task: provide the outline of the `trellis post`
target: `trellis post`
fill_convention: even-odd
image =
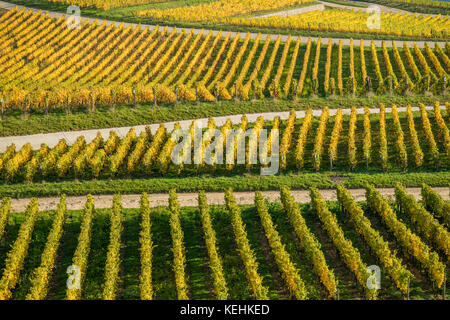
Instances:
[[[410,300],[410,279],[408,276],[407,294],[407,300]]]
[[[92,112],[93,112],[94,108],[93,103],[93,95],[91,91],[89,94],[90,99],[89,103],[90,103],[89,107],[89,111]]]
[[[112,88],[110,91],[110,101],[111,107],[113,106],[114,102],[114,92]]]
[[[446,300],[446,271],[444,271],[444,275],[443,290],[443,300]]]
[[[27,108],[28,97],[25,97],[24,102],[24,116],[26,116]]]
[[[314,153],[314,165],[316,168],[315,167],[316,173],[318,171],[317,166],[317,155],[318,154]]]
[[[218,100],[218,87],[217,82],[214,86],[215,92],[215,97],[217,103]]]

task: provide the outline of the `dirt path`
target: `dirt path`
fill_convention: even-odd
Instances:
[[[0,1],[0,8],[8,10],[14,9],[16,7],[19,9],[25,8],[37,12],[42,11],[39,9],[29,8],[11,3]],[[435,42],[431,41],[406,41],[407,45],[412,47],[415,42],[419,48],[423,48],[426,42],[433,47]],[[82,17],[81,22],[87,20],[92,23],[97,20],[100,25],[105,21],[107,26],[115,21],[100,19]],[[332,38],[332,42],[338,45],[341,39],[344,46],[348,46],[350,43],[350,38]],[[66,16],[66,14],[52,11],[48,11],[51,17],[58,18],[62,16]],[[132,23],[124,23],[124,29],[131,25],[134,29],[139,24]],[[375,46],[380,47],[382,46],[382,40],[373,40]],[[152,31],[156,26],[154,25],[142,24],[142,28],[148,27]],[[399,47],[403,46],[404,40],[398,40],[394,43]],[[307,43],[308,41],[307,35],[300,38],[302,43]],[[261,40],[265,40],[269,34],[265,33],[261,33]],[[193,28],[194,35],[200,33],[202,29]],[[288,38],[288,35],[281,35],[281,41],[285,42]],[[250,33],[251,39],[256,39],[258,35],[257,33]],[[354,42],[354,46],[359,46],[361,41],[355,38]],[[389,40],[385,42],[387,47],[392,47],[392,41]],[[275,39],[279,34],[270,34],[271,39]],[[370,41],[365,41],[364,46],[370,47]],[[317,41],[319,37],[310,37],[312,41]],[[445,42],[437,42],[441,47],[445,46]],[[225,28],[221,28],[223,33],[227,32],[226,26],[222,26]],[[175,28],[173,27],[168,27],[167,29],[169,33]],[[218,34],[219,30],[214,30],[213,33],[214,36]],[[237,32],[230,32],[232,38],[235,36]],[[177,32],[181,32],[184,28],[176,28]],[[325,39],[321,40],[325,43]],[[165,26],[159,26],[162,28]]]
[[[141,194],[122,195],[122,204],[124,208],[139,208]],[[197,206],[197,193],[179,193],[178,196],[180,206]],[[83,208],[86,200],[85,196],[71,196],[67,198],[67,206],[69,210],[79,210]],[[55,210],[59,201],[59,197],[50,197],[48,198],[39,198],[39,210]],[[150,207],[164,206],[168,206],[168,193],[164,194],[149,194]],[[112,203],[113,195],[97,195],[93,196],[96,208],[112,208]],[[238,204],[253,204],[254,200],[254,192],[234,192],[235,197]],[[207,194],[208,203],[212,205],[224,205],[224,192],[211,192]],[[23,212],[30,200],[28,197],[21,199],[12,199],[12,212]],[[308,190],[292,190],[292,193],[298,203],[308,203],[310,199]],[[330,189],[320,191],[325,200],[330,201],[336,201],[336,190]],[[350,191],[357,201],[365,201],[365,189],[350,189]],[[434,190],[446,200],[450,200],[449,191],[449,187],[435,187]],[[275,201],[279,199],[279,191],[264,191],[261,193],[271,201]],[[394,199],[394,188],[381,188],[377,190],[390,199]],[[417,199],[421,199],[420,188],[408,188],[408,193],[414,195]]]
[[[25,143],[30,143],[33,150],[38,150],[41,144],[45,143],[51,148],[55,146],[60,139],[65,139],[69,145],[73,144],[76,140],[78,136],[83,135],[87,143],[91,142],[96,136],[99,131],[104,138],[109,137],[109,133],[112,129],[117,133],[119,137],[124,137],[131,127],[115,127],[117,128],[97,129],[49,133],[45,134],[38,134],[23,136],[16,136],[0,137],[0,152],[4,152],[8,146],[14,143],[18,151]],[[283,121],[289,118],[289,112],[271,112],[247,114],[248,122],[254,123],[259,116],[263,116],[266,121],[271,121],[278,115]],[[236,115],[212,117],[219,128],[229,119],[235,124],[241,123],[242,114]],[[182,129],[184,130],[188,129],[194,119],[179,121]],[[207,128],[208,118],[196,119],[199,128]],[[145,129],[146,125],[133,126],[137,136]],[[171,131],[176,121],[163,123],[167,130]],[[160,125],[161,124],[148,124],[153,134],[154,134]],[[296,111],[297,118],[305,118],[305,111]],[[314,117],[320,117],[322,110],[318,109],[313,111]],[[371,114],[375,114],[379,113],[379,108],[371,108]],[[343,115],[350,115],[351,109],[343,109]],[[337,109],[330,109],[330,116],[336,115]],[[398,107],[398,112],[405,112],[407,107]],[[359,107],[357,110],[358,114],[364,114],[364,109]],[[420,111],[419,107],[412,107],[412,111]],[[426,110],[433,110],[433,106],[426,106]],[[390,113],[392,109],[387,106],[386,112]],[[445,106],[441,106],[441,109],[445,110]]]

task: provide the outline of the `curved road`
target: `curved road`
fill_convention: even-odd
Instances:
[[[36,12],[43,11],[41,10],[27,7],[6,2],[0,0],[0,8],[8,10],[14,9],[16,6],[20,9],[25,8]],[[424,48],[425,43],[427,43],[433,47],[435,42],[431,41],[406,41],[408,46],[412,47],[414,42],[416,43],[419,48]],[[344,45],[350,45],[350,39],[346,38],[332,38],[332,43],[338,44],[342,40]],[[101,23],[106,22],[107,26],[115,21],[83,17],[82,21],[87,20],[91,22],[97,20]],[[66,14],[52,11],[48,11],[51,17],[58,18],[62,16],[66,16]],[[305,36],[301,37],[301,43],[307,43],[309,38],[314,41],[318,41],[318,37],[310,37]],[[125,28],[131,25],[134,29],[139,24],[132,23],[124,23]],[[151,31],[157,26],[153,25],[141,24],[142,27],[148,27]],[[402,46],[405,41],[399,40],[394,41],[397,47]],[[375,46],[382,47],[382,40],[374,40]],[[265,40],[269,34],[265,33],[261,33],[261,40]],[[392,40],[386,40],[386,47],[392,47]],[[354,42],[354,46],[359,46],[361,41],[355,38]],[[251,39],[256,39],[258,33],[250,33]],[[281,35],[281,39],[283,42],[287,40],[288,35]],[[201,33],[201,29],[194,28],[193,30],[195,34]],[[270,34],[271,39],[275,39],[279,34]],[[370,46],[370,41],[366,40],[363,46]],[[445,46],[445,42],[437,42],[441,47]],[[218,34],[219,30],[214,30],[213,33],[214,36]],[[181,32],[184,28],[176,28],[177,32]],[[238,32],[231,32],[231,37],[233,37]],[[168,27],[168,31],[171,32],[174,27]]]
[[[74,143],[78,136],[83,135],[87,143],[91,142],[96,136],[99,131],[104,138],[108,137],[111,130],[115,130],[119,137],[124,137],[131,128],[134,128],[137,136],[144,131],[147,125],[140,125],[131,127],[122,127],[73,131],[59,132],[21,136],[14,136],[0,137],[0,152],[4,152],[8,146],[14,143],[18,151],[25,143],[30,143],[33,150],[38,150],[41,144],[45,143],[51,148],[57,144],[59,140],[64,138],[69,145]],[[256,121],[259,116],[263,116],[266,121],[271,121],[278,115],[282,121],[289,118],[289,111],[284,112],[271,112],[247,114],[248,121],[251,123]],[[212,117],[219,128],[229,119],[235,124],[240,124],[243,113],[235,115]],[[194,119],[187,120],[166,122],[164,124],[167,130],[171,131],[175,123],[179,122],[183,130],[187,130]],[[195,119],[199,128],[207,128],[208,118]],[[155,133],[161,123],[149,124],[152,133]],[[297,118],[305,118],[305,110],[296,111]],[[318,117],[322,114],[322,109],[313,110],[313,116]],[[379,108],[370,108],[371,115],[379,113]],[[343,115],[350,115],[352,109],[343,109]],[[337,109],[330,109],[330,116],[336,115]],[[398,112],[405,112],[407,107],[398,107]],[[364,109],[359,107],[357,110],[358,114],[364,114]],[[419,107],[411,107],[412,111],[420,111]],[[433,106],[426,106],[426,110],[433,110]],[[386,106],[386,112],[390,113],[392,109]],[[445,110],[445,106],[441,106],[441,110]]]

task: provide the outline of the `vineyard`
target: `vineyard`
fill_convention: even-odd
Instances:
[[[215,9],[220,8],[224,15],[227,16],[250,13],[287,7],[304,3],[313,2],[313,0],[297,0],[259,1],[258,4],[253,3],[247,0],[242,0],[238,1],[234,0],[187,0],[179,4],[170,5],[170,2],[177,2],[174,0],[90,0],[77,0],[73,1],[63,0],[47,0],[50,2],[71,5],[77,5],[84,8],[87,7],[93,7],[104,10],[108,10],[120,7],[165,3],[169,3],[168,7],[174,9],[166,9],[173,15],[177,16],[177,13],[190,7],[192,7],[192,12],[187,12],[186,15],[192,15],[192,13],[201,10],[203,13],[204,17],[211,19]],[[146,10],[147,14],[153,14],[152,10]]]
[[[365,46],[363,41],[357,46],[346,46],[333,44],[331,40],[314,42],[309,39],[306,45],[301,44],[301,38],[289,37],[286,42],[281,42],[281,37],[264,39],[259,35],[253,40],[249,34],[214,33],[206,31],[196,34],[192,31],[158,28],[154,29],[102,23],[83,22],[81,29],[68,29],[64,18],[54,19],[43,13],[34,14],[29,10],[11,10],[0,17],[2,48],[0,55],[0,83],[3,109],[18,109],[22,111],[81,108],[92,110],[98,105],[149,103],[173,103],[179,101],[208,101],[238,99],[246,100],[266,97],[285,98],[316,96],[363,96],[371,92],[379,94],[400,94],[433,92],[439,94],[446,92],[448,86],[449,60],[449,46],[441,47],[436,43],[432,48],[427,44],[423,50],[416,46],[399,48],[375,47],[373,41],[370,48]],[[372,80],[367,83],[367,75]]]
[[[288,187],[281,187],[281,201],[270,203],[263,198],[260,192],[255,192],[254,205],[238,206],[231,189],[225,193],[226,206],[209,206],[204,192],[198,192],[198,207],[180,207],[176,193],[172,190],[169,195],[169,206],[150,208],[148,194],[141,195],[140,209],[123,209],[120,195],[114,196],[112,209],[96,209],[92,196],[87,195],[84,210],[74,211],[67,207],[65,195],[61,197],[56,211],[38,211],[38,199],[32,199],[24,213],[11,213],[11,200],[4,197],[0,212],[0,298],[5,299],[103,299],[107,300],[122,299],[299,299],[442,299],[442,289],[449,258],[449,242],[448,221],[435,210],[443,199],[428,186],[423,185],[424,202],[417,202],[400,184],[395,187],[395,203],[390,202],[371,186],[366,187],[366,202],[357,203],[346,188],[337,187],[338,202],[326,203],[317,189],[310,189],[311,203],[303,205],[297,204]],[[378,290],[367,288],[368,275],[367,267],[374,264],[380,265],[382,288]],[[79,281],[79,288],[66,288],[66,282]],[[80,267],[74,274],[73,266]]]
[[[411,36],[448,38],[449,21],[447,16],[427,17],[399,13],[395,14],[389,13],[381,13],[380,19],[381,23],[380,28],[369,28],[366,21],[374,13],[348,10],[334,9],[319,10],[286,17],[281,14],[266,18],[257,18],[249,17],[250,12],[268,10],[306,3],[311,1],[260,1],[256,3],[252,2],[252,9],[248,10],[250,1],[221,0],[211,3],[194,6],[163,9],[142,10],[137,12],[138,17],[147,17],[159,21],[199,22],[218,23],[256,27],[282,28],[293,30],[339,31],[357,33],[372,33],[381,35]]]
[[[256,162],[253,158],[257,151],[262,154],[265,150],[269,158],[279,157],[279,172],[303,172],[336,170],[351,171],[389,171],[448,170],[450,162],[450,134],[446,123],[450,115],[448,102],[445,111],[437,101],[433,110],[428,112],[423,104],[413,113],[411,106],[407,106],[405,112],[400,113],[394,104],[388,113],[385,106],[376,109],[365,108],[363,115],[358,114],[357,107],[352,108],[349,116],[344,116],[340,108],[332,117],[328,108],[323,109],[320,118],[313,118],[311,109],[307,110],[304,118],[296,119],[296,113],[291,111],[288,121],[281,121],[278,117],[267,123],[262,116],[253,124],[249,124],[246,115],[242,117],[240,124],[232,124],[229,119],[222,128],[217,126],[211,117],[206,128],[201,129],[194,119],[184,137],[179,134],[180,124],[175,124],[173,132],[168,131],[163,123],[153,134],[149,127],[138,135],[133,128],[121,139],[115,131],[110,131],[109,137],[102,137],[99,132],[92,141],[86,141],[85,136],[79,136],[71,146],[63,138],[54,146],[50,147],[44,143],[38,150],[32,150],[31,145],[26,142],[18,151],[13,143],[0,156],[1,180],[10,182],[51,180],[58,179],[90,179],[120,177],[150,177],[209,174],[220,175],[245,172],[257,174],[270,164],[260,159]],[[231,144],[229,137],[234,129],[236,134],[234,140],[244,139],[245,146],[243,160],[238,155],[239,142]],[[279,153],[271,155],[273,130],[278,128]],[[267,129],[267,140],[263,146],[257,142],[263,129]],[[187,145],[177,156],[179,160],[172,160],[177,144]],[[191,143],[199,133],[204,138],[197,143]],[[253,140],[245,131],[251,127],[254,133]],[[221,134],[222,138],[216,135],[214,130]],[[224,146],[216,147],[220,143]]]
[[[348,32],[361,34],[370,33],[381,35],[412,36],[416,36],[430,38],[443,38],[445,39],[449,37],[450,21],[447,16],[417,16],[406,14],[381,13],[380,22],[380,28],[373,28],[368,26],[367,21],[371,13],[351,11],[352,10],[345,11],[337,9],[331,9],[323,11],[315,11],[287,17],[272,17],[256,19],[234,18],[229,20],[229,24],[252,26],[252,27],[279,28],[293,30],[336,31]]]
[[[380,6],[380,28],[373,28],[372,2],[293,0],[19,0],[0,1],[0,300],[439,300],[448,299],[450,251],[450,107],[449,92],[450,56],[448,2],[429,0],[372,0]],[[174,303],[163,312],[196,315],[201,313],[182,313]]]
[[[104,10],[108,10],[114,8],[137,5],[146,4],[166,2],[166,0],[105,0],[69,0],[71,1],[65,0],[48,0],[49,2],[58,3],[69,5],[76,5],[83,8],[86,7],[93,7]]]
[[[143,17],[148,16],[158,20],[191,21],[221,22],[227,18],[234,16],[250,14],[263,11],[268,11],[276,9],[280,9],[285,7],[296,6],[307,3],[314,2],[311,0],[277,0],[279,1],[264,0],[256,2],[249,0],[221,0],[208,3],[170,9],[155,9],[138,11],[136,15]]]

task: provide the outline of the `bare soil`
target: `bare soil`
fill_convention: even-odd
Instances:
[[[178,193],[178,199],[181,207],[198,206],[197,193]],[[122,204],[123,208],[140,208],[140,194],[122,195]],[[69,196],[67,199],[67,206],[69,210],[79,210],[83,209],[86,199],[84,196]],[[47,198],[39,198],[39,210],[55,210],[59,201],[59,197],[49,197]],[[168,206],[168,194],[149,194],[150,207]],[[113,195],[94,195],[95,208],[112,208],[112,203]],[[241,205],[248,205],[254,203],[254,192],[234,192],[237,203]],[[225,205],[224,192],[209,192],[206,197],[210,205]],[[13,212],[24,212],[31,198],[24,198],[22,199],[12,199],[11,207]],[[293,190],[291,191],[297,202],[302,203],[310,203],[309,190]],[[356,201],[365,201],[365,189],[349,189]],[[326,201],[336,201],[336,190],[330,189],[320,191]],[[271,202],[279,200],[280,196],[279,191],[262,191],[263,196],[268,198]],[[449,187],[435,187],[434,190],[443,197],[444,200],[450,200],[449,191]],[[390,200],[394,200],[394,188],[380,188],[379,191]],[[409,194],[413,195],[416,199],[421,200],[421,188],[407,188]]]

